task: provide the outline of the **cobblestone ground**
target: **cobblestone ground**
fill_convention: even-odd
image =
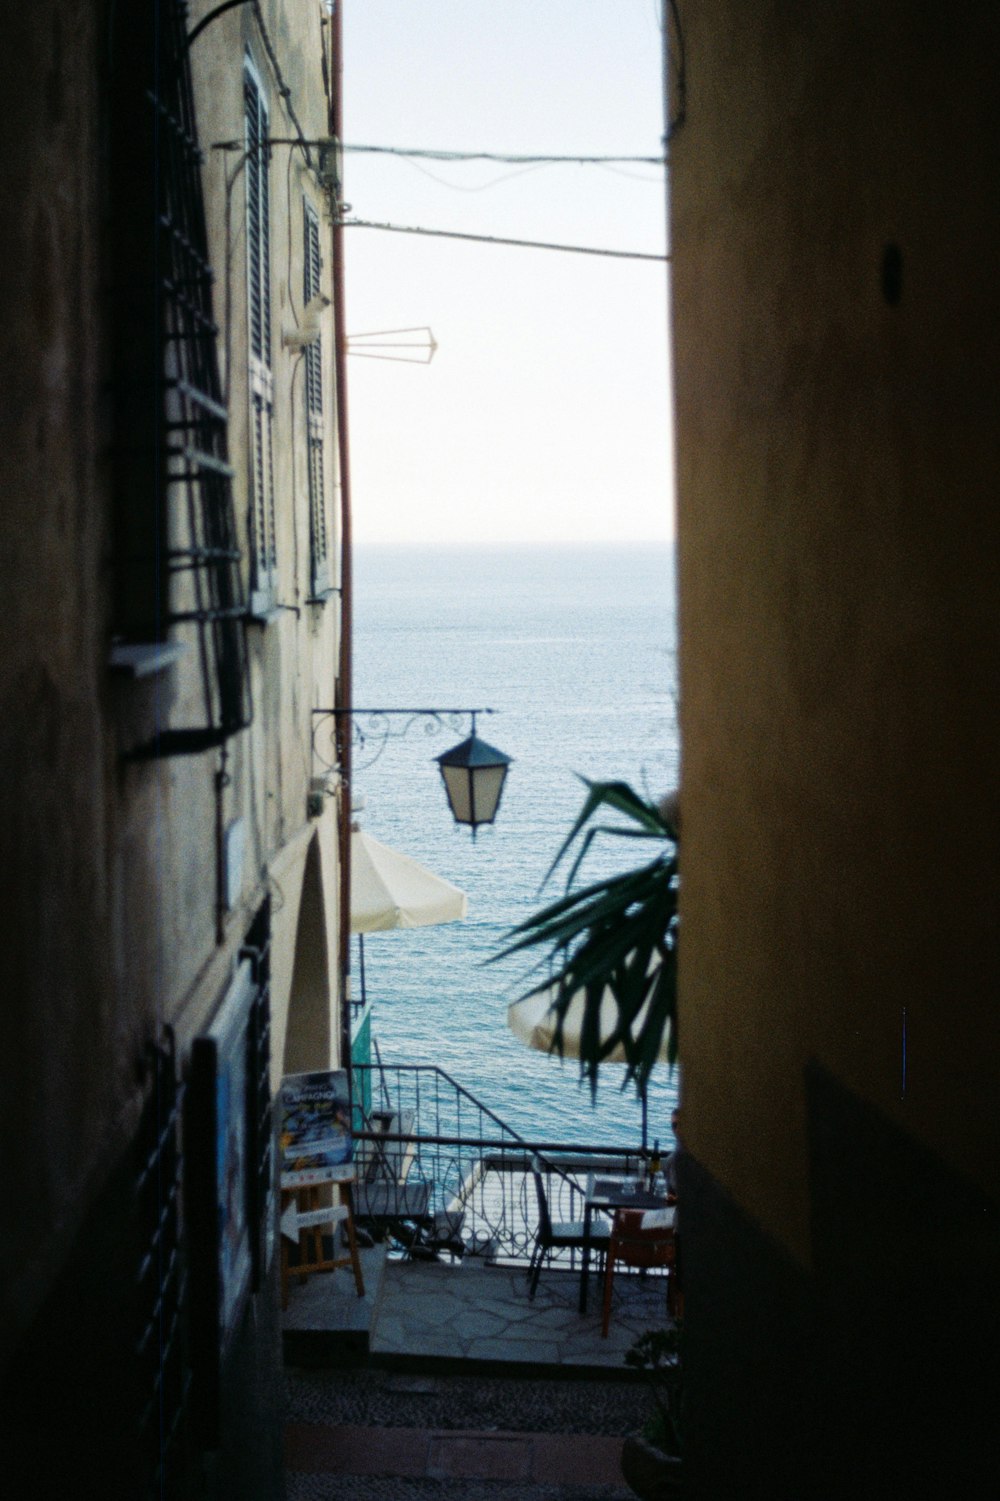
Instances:
[[[489,1433],[549,1435],[586,1435],[603,1442],[604,1453],[616,1456],[618,1439],[640,1428],[648,1413],[649,1400],[641,1387],[630,1383],[585,1379],[519,1379],[481,1376],[421,1375],[366,1368],[357,1370],[286,1371],[287,1421],[298,1432],[320,1433],[333,1428],[379,1451],[381,1429],[403,1429],[428,1433],[461,1430],[482,1435],[487,1452]],[[553,1501],[623,1501],[632,1494],[619,1479],[608,1479],[607,1462],[599,1483],[574,1474],[564,1484],[544,1483],[523,1478],[445,1477],[412,1473],[391,1476],[288,1468],[288,1501],[341,1501],[345,1493],[360,1501]]]
[[[642,1387],[630,1382],[578,1379],[567,1380],[469,1376],[412,1375],[363,1367],[355,1371],[286,1371],[288,1420],[302,1422],[458,1429],[484,1429],[625,1436],[643,1426],[650,1403]]]
[[[345,1501],[345,1489],[352,1501],[636,1501],[633,1494],[628,1488],[591,1486],[587,1487],[551,1485],[473,1479],[440,1481],[429,1478],[392,1477],[388,1478],[309,1475],[289,1473],[286,1479],[286,1501]]]

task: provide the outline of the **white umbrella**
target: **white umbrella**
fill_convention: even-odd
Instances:
[[[351,932],[358,934],[362,1007],[366,1001],[364,933],[442,924],[464,918],[467,910],[467,894],[408,856],[385,845],[355,826],[351,834]]]
[[[550,989],[512,1003],[508,1009],[508,1025],[521,1042],[536,1050],[546,1052],[554,1051],[557,1017],[553,1007],[554,989]],[[580,1058],[584,1000],[583,992],[577,992],[572,998],[563,1022],[562,1043],[562,1056]],[[601,997],[600,1028],[602,1038],[608,1036],[615,1028],[618,1013],[616,1003],[609,989]],[[656,1061],[668,1061],[669,1025],[663,1032]],[[647,1102],[644,1091],[641,1096],[642,1116],[642,1144],[645,1149],[647,1137]],[[619,1043],[603,1062],[626,1063],[624,1049]],[[640,1031],[648,1010],[648,1000],[638,1014],[632,1028],[633,1036]]]
[[[362,830],[354,829],[351,838],[351,931],[360,934],[444,923],[462,919],[467,912],[467,898],[464,892],[406,855],[383,844]]]

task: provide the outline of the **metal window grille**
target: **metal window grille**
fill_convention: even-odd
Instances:
[[[181,1095],[172,1047],[154,1049],[152,1086],[138,1132],[138,1165],[135,1182],[136,1216],[141,1239],[137,1283],[140,1324],[137,1345],[141,1401],[140,1435],[148,1497],[175,1496],[183,1467],[191,1378],[187,1340],[188,1288],[181,1233],[182,1160],[179,1137]]]
[[[248,59],[244,71],[247,276],[250,426],[253,552],[253,573],[251,589],[251,614],[263,613],[275,604],[277,586],[277,551],[273,452],[273,379],[271,364],[270,238],[268,112],[260,83]]]
[[[322,372],[322,342],[318,339],[305,349],[306,415],[310,513],[312,592],[315,597],[325,594],[331,587],[324,465],[324,418]],[[321,272],[320,229],[318,216],[310,201],[304,200],[303,298],[305,306],[321,292]]]
[[[111,86],[110,180],[114,315],[112,322],[115,418],[114,457],[117,633],[127,643],[170,643],[183,648],[197,675],[194,685],[184,674],[166,722],[132,755],[161,756],[200,751],[220,744],[250,723],[252,713],[245,631],[246,605],[227,444],[227,416],[219,374],[199,148],[186,38],[187,7],[179,0],[169,0],[161,7],[133,6],[118,19]]]

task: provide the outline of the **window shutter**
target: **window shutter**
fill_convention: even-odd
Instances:
[[[306,410],[310,516],[312,589],[314,598],[324,594],[331,588],[324,466],[324,416],[322,378],[322,342],[318,339],[306,348]],[[311,203],[304,200],[303,297],[305,306],[321,291],[321,259],[319,219]]]
[[[273,453],[273,378],[271,368],[270,242],[268,112],[260,85],[248,62],[244,72],[246,210],[249,385],[250,417],[250,461],[253,575],[251,585],[250,614],[265,614],[275,603],[277,587],[277,551]]]
[[[248,71],[244,76],[244,93],[246,117],[246,164],[249,327],[250,354],[269,367],[271,362],[270,337],[269,195],[267,146],[268,118],[262,94],[255,78]]]

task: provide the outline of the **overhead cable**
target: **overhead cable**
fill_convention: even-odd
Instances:
[[[660,262],[665,262],[671,259],[669,255],[601,248],[467,233],[352,219],[341,220],[343,228],[365,228],[407,234],[456,239],[488,244],[526,248],[533,248],[614,258]]]
[[[586,165],[619,164],[664,165],[664,157],[606,155],[586,156],[577,155],[525,154],[423,149],[392,146],[344,143],[341,149],[346,153],[361,153],[411,157],[444,162],[464,162],[483,161],[507,164],[571,164]]]

